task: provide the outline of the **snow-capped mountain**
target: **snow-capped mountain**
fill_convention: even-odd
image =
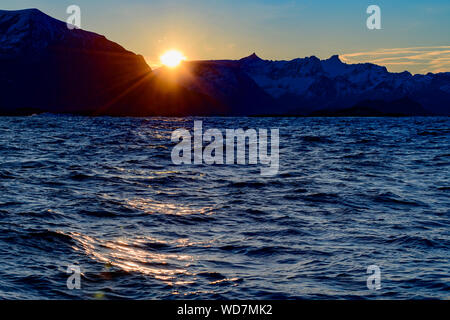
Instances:
[[[321,60],[314,56],[290,61],[270,61],[261,59],[255,54],[251,55],[236,62],[256,83],[274,98],[279,101],[282,109],[286,112],[286,108],[295,113],[308,112],[323,109],[339,109],[348,108],[364,101],[372,101],[389,102],[406,99],[420,103],[424,109],[423,113],[449,114],[450,110],[450,97],[448,93],[448,86],[450,82],[450,73],[419,75],[412,75],[408,72],[396,73],[391,73],[384,67],[369,63],[359,64],[345,64],[335,55],[325,60]],[[412,114],[419,111],[411,109]]]
[[[123,108],[129,103],[137,103],[137,98],[127,89],[152,71],[142,57],[126,50],[118,44],[108,40],[104,36],[82,30],[70,30],[64,22],[55,19],[36,9],[13,11],[0,10],[0,113],[7,114],[26,113],[43,111],[62,112],[91,113],[95,110],[101,113],[103,109],[112,110]]]
[[[1,31],[0,38],[0,57],[15,57],[19,55],[27,55],[29,56],[42,54],[52,46],[78,47],[76,48],[103,50],[113,52],[122,52],[126,50],[116,43],[107,40],[104,36],[91,32],[76,29],[72,30],[68,29],[66,23],[53,18],[36,9],[25,9],[13,11],[0,10]]]
[[[358,90],[364,91],[375,86],[381,82],[393,80],[397,87],[405,78],[412,76],[408,73],[401,74],[398,80],[383,67],[371,64],[349,65],[342,63],[337,55],[322,61],[315,56],[304,58],[300,58],[289,61],[272,61],[262,60],[254,54],[249,57],[241,59],[238,63],[257,83],[274,97],[279,98],[288,94],[312,95],[314,93],[307,90],[319,80],[325,81],[328,79],[344,85],[337,90],[336,94],[339,96],[344,96],[348,94],[353,94]]]

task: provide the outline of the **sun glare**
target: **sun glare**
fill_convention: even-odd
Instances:
[[[180,51],[174,50],[170,50],[163,54],[160,58],[162,64],[168,67],[173,68],[177,67],[183,60],[186,60],[186,58]]]

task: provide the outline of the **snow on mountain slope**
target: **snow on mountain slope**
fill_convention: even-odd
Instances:
[[[104,37],[95,33],[77,29],[69,30],[64,22],[55,19],[36,9],[25,9],[14,11],[0,10],[0,57],[11,56],[40,54],[51,46],[65,46],[83,48],[87,50],[92,49],[118,52],[126,50],[116,43],[109,41]]]
[[[339,90],[340,94],[354,93],[358,91],[366,91],[376,86],[385,81],[389,82],[394,87],[398,87],[403,83],[396,81],[397,77],[389,73],[385,67],[369,64],[348,65],[340,61],[339,57],[335,55],[328,59],[322,61],[314,56],[301,59],[296,59],[289,61],[272,61],[262,60],[254,54],[249,57],[239,60],[239,65],[262,87],[273,96],[277,98],[287,94],[303,95],[315,83],[321,78],[326,78],[337,82],[345,80],[347,89],[354,89],[349,92]],[[404,77],[411,78],[411,74],[405,74]]]
[[[35,9],[11,11],[0,10],[0,114],[12,114],[25,112],[24,110],[39,110],[43,111],[88,113],[99,112],[119,113],[123,110],[130,110],[128,103],[138,105],[139,96],[128,89],[141,84],[140,79],[150,76],[151,70],[142,57],[124,49],[119,45],[97,34],[81,30],[70,30],[64,22],[57,20]]]
[[[404,98],[413,98],[421,103],[432,112],[448,114],[450,109],[447,103],[450,99],[446,90],[450,73],[446,73],[439,75],[412,75],[408,72],[396,73],[391,73],[384,67],[369,63],[359,64],[345,64],[335,55],[325,60],[321,60],[314,56],[286,61],[270,61],[259,58],[255,53],[236,62],[257,84],[273,97],[286,104],[291,111],[295,109],[307,109],[307,111],[330,108],[348,108],[363,100],[384,100],[388,102]],[[430,91],[437,92],[436,100],[430,96]]]

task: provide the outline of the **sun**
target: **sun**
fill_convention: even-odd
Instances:
[[[174,68],[178,66],[182,61],[186,60],[186,58],[180,51],[176,50],[170,50],[166,52],[160,57],[160,59],[162,64],[170,68]]]

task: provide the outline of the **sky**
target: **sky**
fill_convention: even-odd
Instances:
[[[341,0],[304,1],[296,0],[164,0],[67,0],[1,0],[0,8],[8,10],[36,8],[65,22],[70,15],[65,12],[69,5],[78,5],[81,9],[81,25],[83,29],[102,34],[132,51],[143,55],[152,68],[160,66],[160,56],[169,49],[181,50],[189,60],[238,59],[256,52],[262,59],[285,60],[314,55],[322,59],[338,54],[345,63],[371,62],[387,66],[390,71],[400,72],[406,70],[415,73],[440,72],[450,71],[450,0],[433,0],[425,1],[411,0],[381,1]],[[369,30],[365,23],[369,16],[366,12],[368,5],[378,5],[381,10],[381,30]]]

